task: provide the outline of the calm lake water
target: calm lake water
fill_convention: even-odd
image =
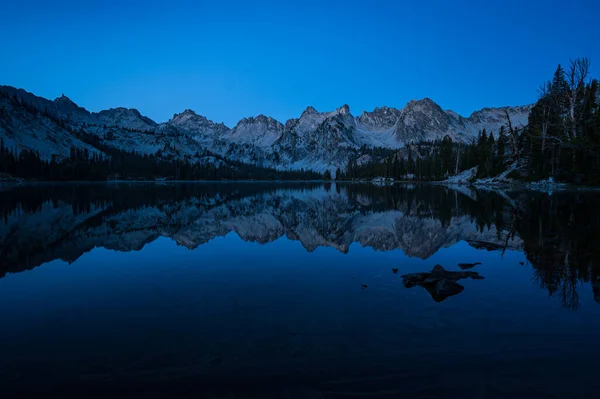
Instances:
[[[600,394],[598,367],[600,359],[600,194],[592,192],[487,192],[427,185],[376,186],[347,184],[255,183],[137,184],[72,184],[29,187],[4,186],[0,190],[0,388],[2,397],[37,397],[49,392],[62,397],[368,398],[424,397],[531,398],[594,397]]]

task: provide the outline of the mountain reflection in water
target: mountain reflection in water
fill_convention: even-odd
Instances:
[[[97,247],[121,251],[139,250],[159,237],[168,237],[190,250],[233,231],[245,241],[267,244],[282,237],[299,242],[308,252],[320,247],[331,247],[346,254],[353,242],[380,251],[400,249],[406,256],[427,259],[441,249],[464,240],[477,249],[499,250],[514,249],[523,250],[535,272],[535,280],[552,295],[560,296],[564,306],[575,309],[578,303],[578,282],[590,283],[596,300],[600,301],[600,268],[598,264],[600,250],[593,239],[600,230],[600,212],[595,205],[600,198],[596,193],[556,193],[552,196],[531,192],[496,193],[463,189],[459,191],[432,185],[399,185],[388,187],[347,184],[251,184],[138,184],[62,185],[38,187],[10,187],[0,191],[2,219],[0,226],[0,273],[17,272],[57,259],[73,262],[83,254]]]
[[[451,392],[450,397],[484,393],[491,397],[550,397],[577,396],[592,386],[593,369],[584,366],[600,355],[594,345],[600,322],[600,247],[595,243],[600,229],[599,193],[593,192],[556,192],[551,195],[527,191],[480,191],[423,184],[389,185],[282,183],[138,183],[2,186],[0,190],[0,316],[3,321],[0,337],[7,344],[0,362],[0,380],[8,397],[22,397],[24,386],[32,396],[57,389],[76,396],[87,396],[91,385],[100,397],[132,393],[142,397],[164,391],[168,397],[187,397],[200,389],[218,397],[279,398],[341,398],[351,394],[366,397],[439,397],[439,392]]]

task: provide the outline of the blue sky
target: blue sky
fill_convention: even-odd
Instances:
[[[143,1],[3,1],[0,29],[3,38],[0,68],[0,84],[14,85],[50,99],[64,94],[91,111],[120,106],[133,107],[161,123],[187,107],[218,122],[234,125],[240,118],[264,113],[282,121],[297,116],[310,104],[320,111],[332,110],[347,102],[355,115],[382,105],[402,107],[410,100],[429,97],[445,108],[467,115],[481,107],[525,104],[535,101],[539,85],[551,76],[558,63],[567,64],[570,57],[587,56],[592,60],[592,74],[597,77],[600,70],[600,45],[596,18],[600,13],[600,1],[439,1],[263,1],[163,2]]]

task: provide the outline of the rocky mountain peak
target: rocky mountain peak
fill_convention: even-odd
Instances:
[[[259,116],[253,117],[249,117],[241,119],[236,126],[237,129],[242,126],[263,125],[269,128],[279,129],[279,128],[283,129],[283,124],[271,117],[266,116],[262,114],[257,115]]]
[[[178,117],[184,117],[199,116],[196,112],[190,109],[185,109],[184,111],[178,114],[174,114],[173,119],[177,118]]]
[[[169,124],[181,125],[182,124],[194,124],[204,126],[211,126],[219,129],[224,130],[228,129],[226,125],[221,122],[217,123],[210,120],[206,117],[198,114],[194,111],[190,109],[187,109],[182,112],[173,116],[172,119],[167,122]]]
[[[113,126],[117,126],[130,129],[145,131],[151,130],[158,125],[151,119],[144,116],[136,109],[130,108],[118,107],[116,108],[111,108],[107,110],[103,110],[95,114],[99,121],[107,125]]]
[[[260,114],[255,117],[246,117],[241,119],[238,124],[243,124],[260,123],[264,123],[268,122],[269,118],[262,114]]]
[[[267,155],[264,149],[272,150],[273,144],[282,136],[285,126],[273,118],[261,114],[255,117],[244,118],[232,129],[224,133],[220,139],[231,143],[242,144],[246,147],[246,154],[253,159],[264,159]]]
[[[178,114],[174,114],[172,118],[169,122],[172,123],[183,123],[193,121],[197,123],[212,123],[205,117],[196,113],[196,112],[190,109],[185,109],[184,111]]]
[[[420,100],[412,100],[406,105],[405,109],[414,109],[426,111],[429,110],[434,110],[443,112],[443,111],[439,105],[429,98],[426,97]]]
[[[448,116],[438,104],[428,98],[425,98],[421,100],[414,100],[409,102],[403,110],[403,115],[422,115],[428,118],[439,118],[444,119]]]
[[[54,101],[54,102],[58,103],[62,103],[75,104],[71,99],[64,94],[60,95],[62,96],[56,98]]]
[[[507,110],[515,127],[526,124],[530,107],[485,108],[472,114],[468,119],[450,111],[445,111],[429,98],[409,102],[402,110],[385,106],[362,112],[358,118],[351,115],[349,106],[345,104],[333,111],[319,112],[312,106],[306,107],[301,116],[287,121],[285,127],[273,118],[263,115],[242,119],[232,130],[221,123],[213,122],[190,109],[186,109],[167,122],[158,125],[135,109],[114,108],[93,114],[76,105],[64,95],[53,100],[48,100],[11,86],[0,86],[6,108],[11,106],[9,97],[16,96],[39,110],[46,110],[52,115],[60,118],[72,126],[80,126],[90,133],[103,137],[110,130],[110,145],[129,151],[134,147],[149,154],[165,149],[161,134],[151,135],[147,133],[163,133],[175,142],[169,147],[173,157],[186,157],[207,149],[223,158],[282,169],[299,169],[330,170],[347,165],[348,161],[360,155],[359,149],[365,146],[397,149],[418,141],[437,141],[448,135],[455,141],[470,142],[482,128],[495,132],[505,123]],[[29,148],[42,152],[47,159],[53,154],[68,155],[71,146],[86,147],[85,143],[75,143],[72,135],[65,131],[55,132],[54,124],[44,120],[45,116],[20,110],[26,119],[17,120],[13,113],[0,114],[0,137],[15,137],[11,145],[16,148]],[[9,131],[3,130],[3,126],[19,126]]]
[[[427,97],[423,99],[410,101],[402,111],[400,119],[396,129],[396,138],[400,141],[405,142],[440,139],[452,128],[450,116],[442,110],[440,106]]]
[[[350,108],[348,104],[345,104],[336,110],[339,114],[344,115],[349,115],[350,113]]]
[[[178,114],[174,114],[173,118],[160,126],[163,131],[167,131],[175,129],[177,133],[184,136],[193,138],[195,142],[204,148],[208,148],[217,151],[215,147],[215,140],[218,140],[223,135],[227,133],[230,129],[222,123],[216,123],[190,109],[187,109]]]
[[[360,123],[364,125],[367,129],[376,131],[389,129],[396,124],[400,116],[401,112],[394,108],[385,106],[381,107],[377,107],[371,112],[367,111],[363,111],[361,115],[358,119]]]
[[[98,114],[111,115],[130,115],[138,117],[141,116],[140,112],[136,109],[131,109],[123,107],[119,107],[115,108],[111,108],[107,110],[103,110],[98,113]]]
[[[79,111],[83,111],[84,109],[80,107],[68,97],[63,94],[62,93],[61,97],[57,97],[52,103],[58,114],[70,113]],[[88,113],[86,110],[85,112],[87,115]]]
[[[376,107],[373,111],[372,113],[375,114],[382,114],[384,115],[390,113],[394,113],[398,111],[397,109],[386,106],[381,106],[383,107]],[[363,113],[365,112],[364,110]]]
[[[307,107],[303,112],[301,116],[304,116],[306,114],[318,114],[318,112],[315,108],[311,106],[307,106]]]

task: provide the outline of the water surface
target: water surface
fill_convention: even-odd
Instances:
[[[136,184],[72,184],[31,187],[3,187],[0,191],[0,340],[0,382],[7,397],[35,396],[49,391],[63,396],[160,397],[333,398],[350,397],[588,397],[600,388],[596,373],[600,324],[600,278],[598,236],[600,228],[599,194],[591,193],[484,192],[427,185],[376,186],[347,184],[252,183]],[[410,275],[433,272],[435,266],[456,274],[431,275],[416,284]]]

